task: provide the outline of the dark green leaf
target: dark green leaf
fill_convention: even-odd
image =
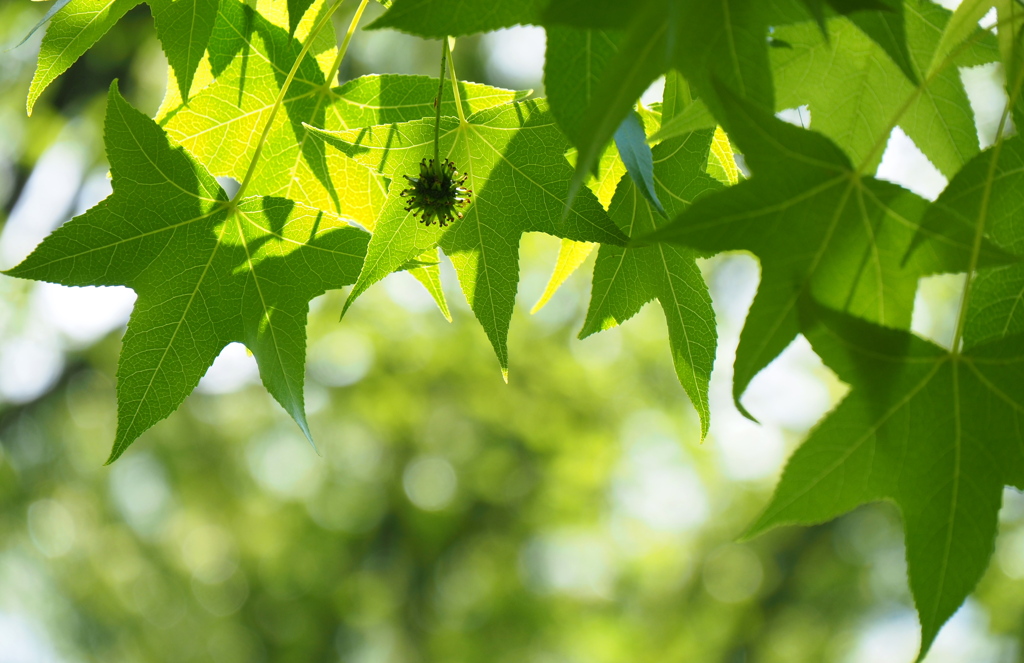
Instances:
[[[879,327],[812,304],[806,306],[804,332],[817,354],[853,388],[849,396],[818,427],[791,458],[770,505],[749,532],[749,536],[781,524],[814,524],[833,518],[869,501],[892,500],[900,509],[904,522],[910,584],[922,626],[922,659],[943,623],[956,611],[982,575],[991,557],[1004,484],[1024,486],[1024,434],[1024,363],[1020,336],[975,348],[963,355],[951,354],[908,333]]]
[[[595,266],[591,301],[580,338],[618,325],[633,316],[650,300],[658,298],[666,317],[673,360],[677,375],[700,416],[702,435],[707,433],[710,420],[708,387],[715,354],[716,338],[715,319],[708,290],[696,262],[697,254],[688,249],[664,244],[641,248],[624,248],[607,245],[601,246]],[[721,188],[717,181],[705,173],[713,131],[703,131],[662,143],[654,148],[652,178],[671,214],[676,215],[700,196]],[[648,234],[666,222],[656,214],[633,179],[623,177],[609,208],[609,215],[629,237]]]
[[[800,330],[797,303],[807,291],[829,305],[895,328],[909,326],[918,276],[945,271],[962,271],[968,266],[974,235],[964,228],[947,236],[923,232],[920,222],[928,203],[896,185],[859,175],[839,148],[821,135],[788,124],[723,90],[725,120],[732,129],[730,135],[743,152],[753,177],[715,195],[701,199],[670,224],[653,235],[655,239],[687,245],[709,254],[732,250],[749,250],[761,259],[761,282],[742,332],[735,365],[734,394],[738,400],[752,378],[790,343]],[[909,252],[919,232],[923,238],[918,251]]]

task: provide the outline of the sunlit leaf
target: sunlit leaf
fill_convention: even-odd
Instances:
[[[183,149],[171,142],[161,128],[129,105],[113,86],[110,91],[105,134],[115,193],[50,236],[9,275],[70,285],[125,285],[139,295],[125,336],[118,372],[118,428],[110,460],[116,459],[140,434],[175,410],[193,389],[224,346],[234,341],[243,342],[255,355],[264,384],[310,438],[303,403],[306,316],[309,301],[325,291],[352,283],[358,274],[369,236],[336,216],[280,197],[249,197],[232,206],[214,178]]]

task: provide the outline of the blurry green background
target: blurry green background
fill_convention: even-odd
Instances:
[[[766,502],[787,455],[845,390],[800,340],[756,380],[744,401],[763,425],[742,419],[730,400],[731,354],[757,279],[757,262],[745,255],[723,256],[704,264],[719,315],[721,345],[713,388],[713,434],[701,444],[697,419],[673,373],[662,314],[655,304],[619,329],[576,341],[589,295],[589,262],[537,316],[527,314],[547,280],[559,242],[548,236],[525,237],[519,310],[512,324],[509,385],[446,266],[455,323],[447,323],[412,277],[398,273],[370,291],[340,324],[342,293],[328,293],[310,307],[307,404],[320,456],[259,384],[254,363],[242,346],[229,346],[182,409],[144,435],[114,466],[103,467],[115,430],[114,377],[121,336],[134,296],[122,288],[67,288],[0,277],[0,663],[199,661],[273,661],[557,663],[665,661],[904,663],[916,655],[917,625],[906,585],[900,521],[889,505],[872,505],[818,528],[778,530],[745,544],[736,541]],[[110,192],[100,133],[105,91],[115,76],[134,105],[152,114],[163,93],[166,66],[145,4],[134,10],[48,91],[30,119],[23,108],[41,34],[0,57],[0,268],[16,264],[48,232]],[[944,630],[927,661],[1024,661],[1024,498],[1008,490],[996,557],[979,590]],[[460,78],[542,92],[543,31],[520,28],[460,40],[455,53]],[[435,73],[439,45],[391,32],[358,32],[341,72],[342,80],[372,72]],[[947,337],[959,278],[949,277],[923,283],[914,329],[939,341]],[[945,183],[898,133],[883,163],[883,174],[933,196]],[[14,45],[46,11],[46,4],[1,0],[0,48]],[[976,96],[994,95],[998,71],[974,72]],[[345,26],[356,2],[337,18]]]

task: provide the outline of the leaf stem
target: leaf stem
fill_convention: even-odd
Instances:
[[[283,105],[285,97],[298,70],[319,34],[330,22],[331,17],[342,4],[343,0],[338,0],[328,9],[312,29],[286,77],[282,85],[263,130],[257,143],[252,159],[237,192],[231,201],[230,205],[235,205],[244,195],[253,177],[262,152],[278,112]]]
[[[329,88],[338,84],[337,77],[339,70],[352,38],[364,11],[370,0],[362,0],[353,17],[336,57],[326,78],[325,85]]]
[[[1021,19],[1016,16],[1004,21],[999,21],[985,30],[979,30],[963,41],[949,53],[939,66],[933,68],[928,75],[923,78],[919,84],[894,114],[887,126],[886,132],[882,133],[874,145],[856,169],[858,173],[863,173],[872,162],[879,151],[883,150],[888,143],[891,133],[905,114],[914,103],[944,70],[955,63],[956,59],[994,28],[1007,28],[1012,30],[1012,25]]]
[[[446,63],[449,52],[447,37],[443,38],[444,45],[442,49],[439,78],[439,87],[437,96],[435,102],[435,122],[434,145],[434,162],[435,172],[440,172],[439,141],[439,135],[441,112],[446,70]]]
[[[453,39],[449,37],[444,40],[444,46],[445,50],[448,55],[448,61],[449,77],[452,82],[453,94],[458,115],[460,119],[460,123],[464,125],[468,124],[464,112],[461,100],[461,96],[458,84],[458,78],[456,74],[453,57],[451,56],[450,43]]]
[[[989,208],[991,192],[1002,146],[1005,138],[1005,125],[1012,112],[1017,98],[1024,84],[1024,66],[1017,71],[1016,78],[1008,89],[1008,100],[1000,119],[996,135],[996,140],[990,151],[990,160],[979,207],[971,255],[960,303],[951,349],[952,354],[956,357],[960,354],[972,286],[976,276]],[[1014,56],[1011,61],[1017,60]]]

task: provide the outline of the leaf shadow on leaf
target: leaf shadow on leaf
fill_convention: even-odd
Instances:
[[[249,97],[260,93],[247,90],[247,86],[259,83],[250,72],[255,61],[265,59],[273,73],[275,93],[282,88],[290,71],[303,48],[303,42],[293,36],[287,29],[275,24],[246,4],[237,0],[221,0],[217,23],[211,42],[218,46],[210,49],[210,62],[214,77],[220,77],[236,59],[240,59],[235,94],[231,101],[240,113],[249,111],[244,107]],[[330,87],[316,58],[321,52],[314,47],[307,53],[296,72],[283,103],[283,109],[296,143],[300,146],[301,158],[307,163],[313,175],[327,192],[336,211],[341,209],[340,196],[331,177],[322,138],[307,134],[302,123],[325,127]],[[168,125],[178,113],[189,106],[191,99],[170,110],[161,119],[161,124]],[[320,9],[321,14],[328,9],[325,3]]]
[[[244,51],[243,57],[248,57],[251,49],[251,40],[254,29],[254,19],[257,14],[254,9],[245,3],[234,0],[221,0],[219,4],[218,17],[211,40],[216,40],[217,47],[209,49],[209,56],[213,77],[220,76],[240,51]],[[242,26],[241,31],[235,26]]]

